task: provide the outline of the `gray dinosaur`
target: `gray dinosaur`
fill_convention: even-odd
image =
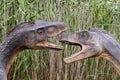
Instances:
[[[94,29],[88,30],[90,31],[84,30],[78,32],[74,32],[62,34],[61,39],[60,37],[60,42],[61,42],[73,45],[80,46],[81,48],[82,49],[78,52],[74,54],[69,57],[68,57],[63,60],[67,63],[70,63],[75,61],[82,60],[88,58],[97,57],[101,57],[111,62],[118,73],[120,76],[120,45],[111,34],[106,31],[102,29],[96,28],[92,28]]]
[[[41,21],[37,21],[35,22],[26,22],[19,24],[9,32],[4,41],[1,45],[0,48],[0,80],[7,80],[7,75],[11,66],[13,63],[15,59],[19,53],[20,52],[26,49],[49,49],[60,50],[63,48],[60,46],[47,41],[46,39],[48,38],[52,38],[52,37],[56,36],[62,32],[66,30],[66,27],[64,23],[60,22],[49,22]]]

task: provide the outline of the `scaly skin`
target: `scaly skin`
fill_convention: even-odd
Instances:
[[[71,44],[71,45],[73,44],[81,47],[81,50],[78,52],[74,54],[69,57],[68,57],[63,60],[67,63],[70,63],[76,61],[86,59],[86,58],[101,57],[107,60],[112,63],[114,68],[115,68],[119,75],[120,75],[120,45],[111,34],[106,31],[102,29],[96,28],[94,28],[89,31],[85,30],[77,32],[67,33],[66,34],[62,34],[60,41],[64,43]]]
[[[60,22],[49,22],[41,21],[37,21],[35,22],[26,22],[19,24],[8,33],[3,43],[1,44],[0,49],[0,80],[7,80],[7,75],[11,66],[13,63],[16,57],[19,53],[20,52],[26,49],[49,49],[60,50],[63,48],[60,46],[46,41],[47,38],[51,38],[55,36],[56,36],[62,32],[66,30],[66,27],[64,23]]]

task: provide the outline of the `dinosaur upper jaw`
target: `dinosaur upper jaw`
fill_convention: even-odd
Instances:
[[[81,47],[81,51],[80,49],[77,53],[75,53],[68,57],[64,58],[64,61],[67,63],[75,62],[76,61],[85,59],[90,57],[95,56],[97,55],[93,48],[89,45],[87,45],[80,43],[73,42],[66,40],[62,40],[62,39],[59,41],[67,44],[78,46]]]
[[[47,49],[62,50],[64,48],[60,45],[55,44],[44,40],[42,41],[41,41],[38,43],[36,43],[36,47],[44,49],[44,48]]]

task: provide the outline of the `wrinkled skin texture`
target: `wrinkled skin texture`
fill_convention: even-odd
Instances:
[[[7,74],[16,57],[19,53],[20,52],[26,49],[47,49],[62,50],[62,46],[51,43],[46,40],[46,39],[51,38],[55,36],[56,36],[62,32],[66,30],[66,27],[64,23],[60,22],[49,22],[41,21],[37,21],[35,22],[25,22],[17,25],[16,27],[9,31],[3,43],[1,44],[0,49],[0,80],[7,80]]]
[[[94,28],[89,31],[85,30],[77,32],[74,32],[62,34],[61,39],[60,37],[60,42],[66,43],[71,45],[75,45],[81,47],[81,50],[76,53],[75,53],[70,56],[66,58],[64,58],[64,60],[66,63],[70,63],[75,61],[82,60],[87,59],[85,58],[101,57],[107,60],[112,63],[114,68],[115,68],[119,75],[120,75],[120,46],[119,44],[111,34],[106,31],[102,29],[96,28]]]

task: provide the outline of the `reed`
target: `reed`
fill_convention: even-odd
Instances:
[[[68,32],[76,31],[84,29],[88,30],[88,29],[96,27],[105,29],[113,34],[114,34],[115,38],[120,42],[120,1],[118,0],[1,0],[0,3],[0,42],[2,42],[7,32],[17,24],[22,22],[29,21],[41,20],[52,21],[61,21],[67,24],[68,26]],[[18,56],[11,69],[8,76],[9,80],[119,80],[120,78],[118,74],[116,72],[108,62],[102,59],[87,59],[83,61],[79,61],[74,63],[69,64],[65,64],[63,61],[63,57],[65,57],[79,50],[79,49],[80,48],[63,44],[62,45],[66,48],[62,51],[44,50],[41,51],[37,50],[38,51],[28,50],[22,52],[22,55]],[[55,40],[57,44],[58,42],[58,38],[54,39]]]

